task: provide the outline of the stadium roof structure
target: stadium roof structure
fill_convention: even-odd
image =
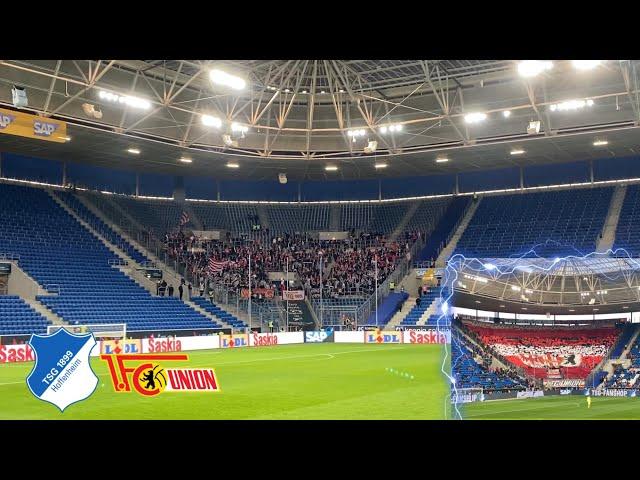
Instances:
[[[243,177],[252,180],[275,179],[278,173],[286,172],[290,179],[359,179],[458,172],[524,165],[554,163],[637,154],[637,129],[640,122],[640,97],[636,60],[609,60],[588,71],[577,69],[571,61],[554,61],[554,67],[534,77],[521,77],[515,60],[0,60],[0,107],[13,108],[11,90],[14,85],[26,88],[29,105],[24,110],[68,121],[71,140],[66,144],[44,146],[38,142],[5,135],[0,137],[0,149],[28,155],[67,159],[107,166],[149,168],[166,173],[185,172],[229,177],[239,174],[225,167],[229,160],[239,161]],[[246,86],[239,90],[212,82],[211,70],[219,70],[243,80]],[[148,102],[141,110],[112,100],[126,95]],[[83,105],[89,105],[103,113],[100,118],[87,114]],[[529,122],[540,122],[539,133],[527,133]],[[202,124],[204,115],[217,118],[214,126]],[[133,159],[126,149],[138,147],[143,153]],[[184,155],[193,161],[188,166],[178,161]],[[325,171],[327,165],[339,166],[336,171]],[[572,104],[558,105],[569,100],[578,100]],[[448,162],[435,162],[446,156]]]
[[[640,300],[640,260],[628,257],[616,258],[607,253],[595,253],[584,257],[572,256],[561,258],[504,258],[500,259],[484,258],[467,258],[457,255],[450,260],[447,268],[454,279],[454,290],[469,302],[476,304],[475,308],[484,303],[481,299],[492,300],[491,304],[498,307],[495,311],[505,308],[495,303],[510,302],[520,304],[518,311],[524,306],[524,310],[544,310],[549,307],[583,307],[591,311],[602,313],[602,306],[620,312],[623,305],[639,304]]]

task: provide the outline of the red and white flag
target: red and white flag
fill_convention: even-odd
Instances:
[[[189,222],[190,218],[187,212],[183,210],[180,221],[180,226],[185,225]]]
[[[219,261],[213,259],[213,258],[209,260],[208,268],[208,272],[211,274],[218,273],[222,272],[224,268],[229,262],[227,261]]]

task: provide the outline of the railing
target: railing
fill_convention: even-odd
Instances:
[[[0,253],[0,260],[10,260],[17,261],[19,264],[20,259],[20,255],[19,254],[11,253]]]
[[[108,264],[111,266],[128,266],[129,264],[130,263],[126,260],[119,258],[115,258],[117,259],[110,259],[108,260]]]
[[[58,284],[46,284],[42,287],[49,293],[56,293],[59,295],[61,292],[61,286]]]

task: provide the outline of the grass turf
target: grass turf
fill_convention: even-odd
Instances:
[[[24,382],[34,363],[5,364],[0,367],[0,419],[445,419],[447,385],[440,371],[442,347],[438,345],[369,345],[325,343],[238,349],[225,349],[189,352],[189,362],[173,362],[176,367],[210,367],[215,368],[221,391],[214,393],[164,393],[152,398],[146,398],[136,393],[114,393],[106,362],[92,358],[92,366],[100,381],[94,394],[87,399],[70,406],[62,414],[56,407],[33,396]],[[388,372],[387,368],[409,373],[414,379]],[[160,362],[164,366],[171,366],[170,362]]]
[[[497,400],[463,405],[462,418],[469,420],[571,420],[615,420],[640,419],[640,398],[614,397],[592,397],[592,403],[591,408],[587,408],[586,397],[579,395],[571,395],[567,396],[553,396],[530,399]]]

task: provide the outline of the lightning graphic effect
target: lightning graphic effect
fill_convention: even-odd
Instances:
[[[444,353],[441,366],[441,372],[449,382],[451,390],[450,394],[445,400],[445,414],[453,403],[454,413],[454,419],[463,419],[458,402],[451,401],[458,398],[458,387],[456,379],[453,374],[460,358],[453,359],[452,349],[455,339],[451,325],[452,316],[450,312],[454,286],[458,280],[458,275],[463,265],[468,270],[478,273],[485,273],[490,272],[490,277],[496,278],[502,275],[510,275],[517,271],[532,273],[547,273],[556,268],[561,264],[574,259],[582,261],[595,257],[601,257],[621,259],[628,263],[629,267],[640,270],[640,259],[634,259],[625,248],[608,249],[602,252],[593,252],[584,254],[571,245],[565,245],[549,239],[544,242],[537,244],[527,251],[519,255],[512,255],[501,259],[501,265],[486,263],[475,257],[467,257],[460,253],[456,253],[449,258],[445,266],[443,286],[440,292],[440,314],[437,320],[436,328],[439,333],[442,328],[451,330],[451,347],[445,343]],[[558,251],[575,253],[564,256],[551,257],[539,255],[538,250],[547,250],[554,246]],[[619,280],[623,275],[619,270],[617,274],[609,272],[597,272],[600,276],[612,281]],[[451,356],[451,369],[447,372],[446,361]],[[532,262],[532,259],[540,259],[544,262]]]

